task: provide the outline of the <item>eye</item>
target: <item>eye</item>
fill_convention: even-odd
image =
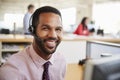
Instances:
[[[48,31],[50,29],[46,26],[44,26],[43,25],[42,30]]]
[[[48,28],[41,28],[44,30],[48,30]]]
[[[57,28],[56,31],[58,32],[62,32],[62,28]]]

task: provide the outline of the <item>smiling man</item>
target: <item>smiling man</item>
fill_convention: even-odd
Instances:
[[[38,8],[33,14],[31,18],[31,23],[29,29],[31,33],[34,37],[33,43],[22,51],[21,51],[14,55],[10,57],[6,63],[0,68],[0,80],[64,80],[65,73],[66,69],[66,65],[64,57],[59,53],[56,52],[56,49],[60,42],[61,42],[63,29],[62,26],[62,22],[61,13],[55,8],[48,6],[43,6],[45,7]]]

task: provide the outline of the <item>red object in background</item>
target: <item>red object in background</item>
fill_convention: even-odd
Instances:
[[[83,26],[84,25],[80,24],[75,31],[74,34],[81,35],[83,35],[88,36],[89,34],[89,32],[87,28],[84,28],[83,30]]]

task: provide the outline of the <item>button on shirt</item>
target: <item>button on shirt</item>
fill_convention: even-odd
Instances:
[[[53,53],[52,57],[48,60],[47,61],[42,58],[39,56],[37,54],[34,50],[32,45],[30,46],[29,46],[22,51],[17,53],[17,54],[12,55],[8,60],[0,69],[0,80],[42,80],[43,71],[44,71],[43,65],[47,62],[49,61],[50,62],[49,67],[49,74],[50,80],[64,80],[66,68],[66,63],[64,57],[59,53]]]

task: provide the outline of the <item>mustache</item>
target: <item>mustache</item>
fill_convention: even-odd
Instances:
[[[56,38],[51,37],[46,39],[42,39],[39,37],[35,35],[34,37],[38,40],[41,41],[45,41],[43,42],[50,40],[51,40],[60,41]]]
[[[50,37],[51,38],[44,39],[44,43],[45,42],[49,40],[59,41],[58,40],[58,39]]]

